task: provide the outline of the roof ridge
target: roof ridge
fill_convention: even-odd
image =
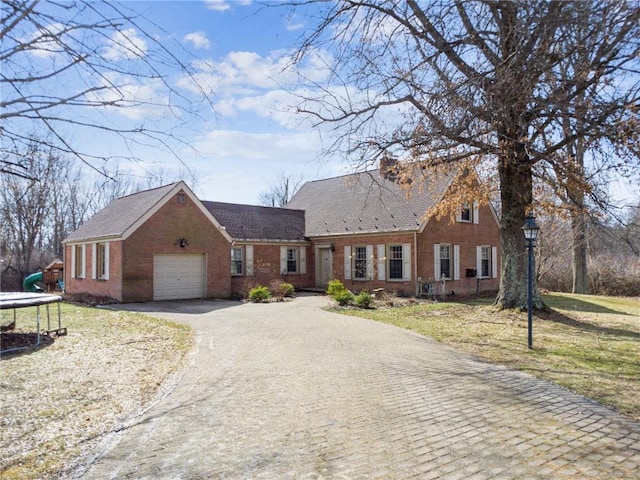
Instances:
[[[260,205],[243,204],[239,203],[217,201],[201,200],[202,204],[216,204],[233,206],[248,207],[274,210],[297,211],[295,210],[304,211],[303,209],[293,209],[284,207],[280,207]]]
[[[114,200],[124,199],[133,196],[145,193],[153,192],[155,190],[166,189],[164,188],[173,187],[180,183],[184,183],[184,181],[180,180],[168,184],[156,187],[154,187],[142,190],[125,195]]]

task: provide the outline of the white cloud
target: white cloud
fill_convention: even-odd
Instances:
[[[203,199],[239,203],[257,203],[259,195],[280,171],[301,173],[307,181],[345,173],[343,165],[329,160],[320,160],[317,153],[321,151],[319,138],[315,132],[248,133],[235,130],[216,130],[208,133],[192,144],[202,158],[196,163],[190,163],[199,173],[198,195]]]
[[[41,27],[28,38],[22,38],[21,43],[27,47],[27,52],[39,58],[49,58],[65,52],[64,46],[61,42],[61,36],[64,29],[64,25],[59,23],[53,23]]]
[[[186,42],[191,43],[194,47],[208,50],[210,47],[210,41],[206,36],[204,32],[200,31],[198,32],[193,32],[188,34],[184,36],[183,41]]]
[[[145,79],[145,84],[140,83],[138,79],[122,75],[110,74],[103,79],[103,85],[107,88],[98,92],[93,92],[88,99],[103,104],[113,103],[104,107],[109,111],[123,116],[132,120],[157,119],[171,115],[168,99],[162,92],[166,90],[160,80]]]
[[[129,28],[114,33],[110,39],[108,45],[103,54],[106,59],[115,61],[119,60],[140,58],[146,55],[148,48],[144,39],[139,36],[137,31],[133,28]]]
[[[205,0],[205,3],[208,9],[218,11],[226,11],[231,9],[231,4],[238,4],[242,6],[247,6],[251,4],[253,0],[238,0],[234,1],[226,0]]]

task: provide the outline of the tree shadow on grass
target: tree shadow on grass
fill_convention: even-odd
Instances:
[[[40,334],[40,344],[37,346],[37,332],[2,332],[0,335],[0,349],[2,352],[0,355],[0,360],[6,360],[18,356],[31,354],[49,346],[54,343],[54,335]]]
[[[536,316],[541,319],[564,325],[569,327],[588,332],[613,336],[618,337],[624,337],[628,339],[640,340],[640,332],[626,329],[603,326],[581,320],[575,319],[556,310],[551,309],[548,311],[542,311],[536,312]],[[623,314],[604,308],[610,313]]]
[[[633,316],[632,314],[624,310],[615,310],[590,301],[572,297],[566,297],[544,296],[544,303],[553,309],[561,309],[563,310],[590,313],[611,314],[625,316]]]

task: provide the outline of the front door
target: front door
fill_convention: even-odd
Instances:
[[[317,250],[318,266],[316,279],[316,283],[318,287],[326,287],[333,276],[333,259],[332,252],[330,248],[320,248]]]

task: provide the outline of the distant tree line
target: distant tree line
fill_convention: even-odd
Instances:
[[[63,258],[63,240],[89,218],[112,200],[141,190],[167,184],[176,179],[164,170],[153,170],[146,173],[143,179],[136,178],[116,170],[98,175],[83,165],[73,161],[45,142],[34,140],[27,145],[19,160],[29,173],[28,177],[0,171],[0,252],[1,256],[0,287],[2,291],[21,290],[22,279],[28,275],[46,267],[53,260]],[[7,162],[15,161],[9,155],[5,155]],[[178,172],[178,176],[185,172]]]

